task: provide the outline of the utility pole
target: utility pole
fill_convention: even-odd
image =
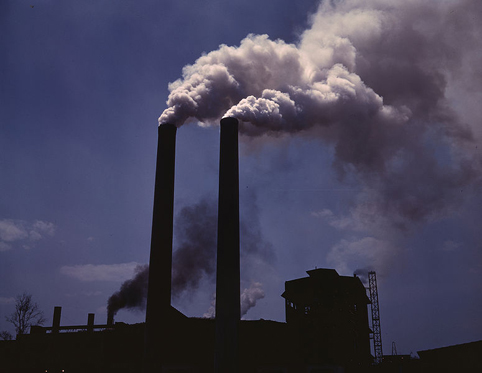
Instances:
[[[382,346],[381,333],[380,322],[379,307],[376,274],[374,271],[368,272],[370,299],[371,303],[373,336],[374,345],[375,363],[377,364],[381,363],[383,358]]]

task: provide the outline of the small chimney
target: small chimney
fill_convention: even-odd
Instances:
[[[61,309],[63,309],[59,306],[55,306],[54,309],[53,319],[52,328],[52,333],[57,333],[59,332],[61,317]]]
[[[93,332],[94,328],[94,324],[95,314],[91,313],[88,314],[87,331],[89,332]]]
[[[165,356],[164,352],[169,342],[165,332],[169,322],[171,302],[172,243],[173,239],[173,216],[174,194],[175,162],[175,147],[177,127],[172,124],[161,124],[158,128],[158,142],[153,214],[151,241],[146,318],[146,357],[146,371],[151,372],[161,371]]]
[[[239,181],[238,158],[238,120],[230,117],[221,119],[220,143],[219,190],[218,213],[217,273],[216,282],[216,312],[215,373],[235,373],[239,371],[239,340],[238,342],[240,315],[240,282],[239,217]]]
[[[110,312],[109,312],[107,316],[107,324],[109,327],[114,325],[114,314]]]

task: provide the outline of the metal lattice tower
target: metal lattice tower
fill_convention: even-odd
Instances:
[[[381,336],[380,319],[379,310],[378,295],[376,275],[374,271],[368,272],[369,285],[370,299],[371,303],[373,336],[374,345],[375,363],[379,363],[383,360],[382,343]]]

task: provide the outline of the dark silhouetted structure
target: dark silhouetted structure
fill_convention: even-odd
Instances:
[[[377,285],[376,274],[373,270],[368,273],[369,287],[369,291],[371,304],[372,322],[373,336],[373,340],[375,360],[376,363],[380,363],[383,358],[382,344],[380,318],[378,296],[378,289]]]
[[[291,328],[298,342],[299,354],[306,364],[328,365],[342,367],[347,371],[361,371],[368,368],[371,363],[368,316],[367,306],[370,302],[366,294],[366,290],[358,277],[339,276],[334,269],[316,269],[307,271],[309,277],[302,278],[286,282],[284,296],[286,303],[286,322]]]
[[[237,373],[239,365],[239,333],[240,311],[240,272],[239,199],[238,143],[238,121],[234,118],[224,118],[221,120],[220,139],[219,188],[218,217],[217,264],[216,281],[216,327],[215,372],[220,373],[228,372]]]
[[[61,316],[61,308],[60,306],[56,306],[54,309],[53,319],[52,328],[52,332],[54,333],[58,333],[59,331]]]
[[[352,300],[352,290],[359,285],[347,285],[349,277],[339,276],[334,270],[312,270],[308,281],[304,278],[287,282],[287,290],[293,291],[293,286],[306,292],[302,294],[291,293],[295,298],[286,298],[287,312],[290,316],[286,323],[266,320],[241,321],[239,332],[239,371],[245,373],[339,373],[362,372],[387,373],[482,372],[482,341],[422,351],[417,351],[421,359],[414,359],[407,355],[384,356],[382,363],[372,366],[366,366],[366,353],[356,351],[353,341],[353,315],[347,315],[346,300]],[[62,373],[138,373],[141,369],[144,353],[144,340],[145,324],[128,325],[120,322],[110,325],[90,325],[93,318],[89,315],[87,325],[66,326],[58,325],[58,332],[54,332],[54,325],[47,327],[36,326],[31,328],[30,334],[18,335],[16,340],[0,341],[0,372],[5,373],[28,373],[33,372]],[[171,307],[168,315],[167,334],[157,338],[165,338],[169,341],[164,352],[163,369],[159,372],[170,373],[212,373],[215,347],[215,321],[211,319],[189,318]],[[320,278],[325,276],[336,289],[318,292]],[[369,344],[367,338],[358,337],[361,344]],[[318,302],[311,296],[321,294]],[[307,329],[307,322],[314,330]],[[341,340],[340,332],[346,340]]]
[[[441,373],[464,372],[482,372],[482,341],[478,341],[474,342],[428,350],[418,351],[423,372],[436,372]]]
[[[167,329],[171,307],[171,282],[172,260],[173,222],[175,164],[175,147],[177,127],[171,124],[163,124],[158,127],[158,144],[153,214],[151,242],[149,279],[146,318],[146,354],[147,372],[160,371],[168,342],[168,338],[158,337],[167,334]]]
[[[283,295],[286,300],[286,322],[263,320],[239,321],[239,350],[238,371],[245,373],[273,373],[324,372],[339,373],[362,372],[369,367],[371,358],[369,348],[367,300],[364,288],[357,277],[339,276],[336,271],[327,269],[308,270],[309,277],[286,282],[286,289]],[[61,326],[60,318],[55,318],[51,327],[32,327],[30,334],[21,336],[15,341],[0,341],[0,356],[3,360],[2,373],[19,372],[91,372],[140,373],[144,362],[144,335],[147,324],[128,325],[118,322],[111,324],[95,325],[93,314],[89,314],[87,325]],[[187,317],[172,307],[168,308],[167,314],[163,314],[163,329],[157,334],[150,333],[150,337],[164,341],[155,343],[158,348],[162,344],[162,368],[157,372],[172,373],[213,373],[217,351],[216,330],[216,321],[211,319]],[[60,308],[56,308],[54,313],[60,316]]]
[[[32,327],[31,335],[18,339],[8,372],[52,371],[79,372],[139,372],[141,368],[150,373],[159,372],[235,373],[240,372],[358,372],[368,367],[371,361],[367,309],[368,300],[365,289],[358,278],[339,276],[335,270],[323,269],[308,271],[309,277],[286,282],[286,323],[262,320],[240,322],[239,191],[238,150],[238,120],[224,117],[221,123],[219,185],[217,269],[216,288],[216,320],[187,317],[171,306],[171,282],[176,127],[170,124],[159,125],[159,131],[149,273],[146,324],[130,325],[114,322],[111,312],[105,325],[94,325],[94,315],[89,313],[87,326],[60,326],[60,307],[55,308],[52,328]]]

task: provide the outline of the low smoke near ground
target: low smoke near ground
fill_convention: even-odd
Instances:
[[[176,300],[184,298],[190,299],[198,289],[200,285],[206,283],[214,285],[216,270],[217,227],[217,204],[214,198],[205,197],[195,204],[183,207],[175,219],[175,247],[173,252],[172,275],[172,297]],[[241,316],[245,315],[249,309],[255,306],[258,300],[264,298],[263,284],[248,278],[252,276],[260,276],[259,273],[269,267],[275,258],[271,245],[264,239],[260,230],[256,204],[251,194],[247,206],[240,221],[240,230],[242,237],[240,247],[243,272],[242,277],[251,282],[250,286],[241,291]],[[108,314],[113,317],[120,309],[137,310],[146,310],[149,265],[138,265],[133,278],[125,281],[118,290],[108,300]],[[206,313],[207,317],[212,317],[214,312],[215,299],[213,295],[212,306]]]

